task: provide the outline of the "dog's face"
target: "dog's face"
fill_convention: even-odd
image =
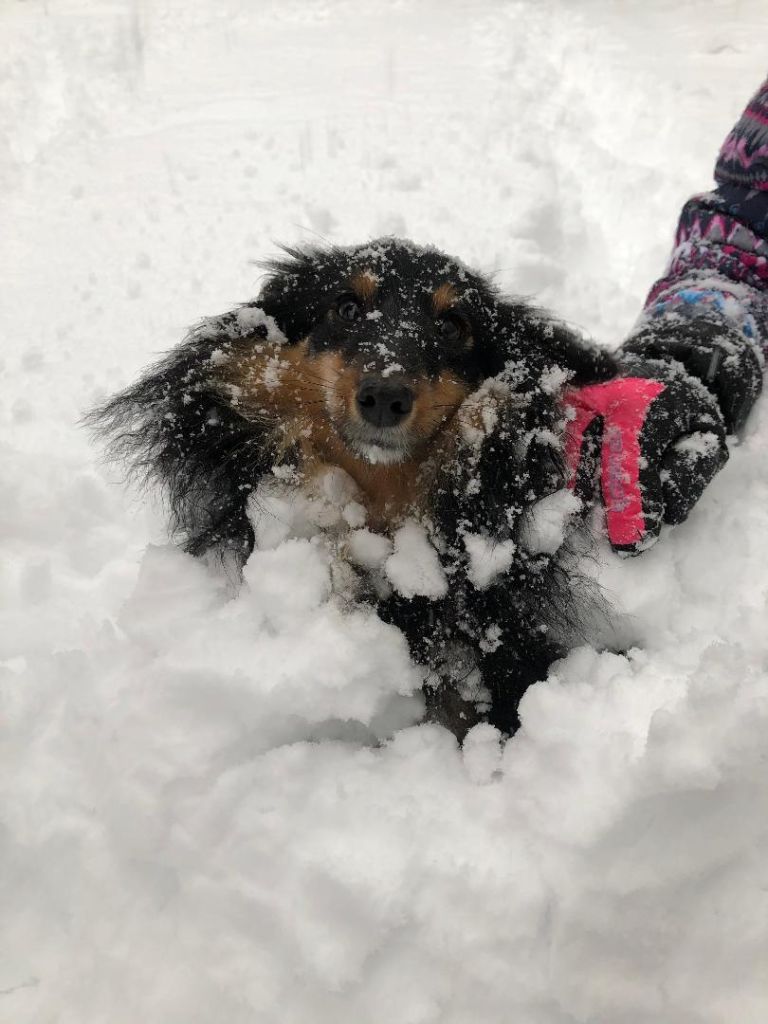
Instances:
[[[456,267],[444,267],[441,276],[430,274],[422,261],[400,249],[398,262],[361,256],[354,260],[349,272],[329,282],[327,294],[317,297],[323,313],[307,335],[307,356],[314,373],[326,382],[326,411],[333,426],[349,449],[359,457],[374,463],[398,463],[419,453],[456,411],[470,390],[475,327]]]
[[[438,252],[388,238],[352,249],[317,253],[277,265],[259,301],[272,314],[297,348],[292,360],[293,372],[305,378],[313,417],[324,416],[336,435],[354,456],[370,463],[392,464],[419,457],[477,383],[487,375],[487,359],[484,355],[498,310],[493,293],[482,279]]]

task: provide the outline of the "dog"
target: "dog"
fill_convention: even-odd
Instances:
[[[107,439],[109,454],[165,490],[173,535],[192,555],[215,558],[237,573],[255,545],[260,488],[275,478],[309,492],[329,470],[342,474],[356,495],[357,526],[392,538],[408,524],[430,541],[442,580],[425,593],[377,579],[364,593],[384,620],[402,629],[415,659],[427,667],[427,715],[460,735],[484,717],[508,734],[515,729],[520,696],[565,651],[567,634],[578,617],[574,574],[562,546],[531,543],[531,510],[563,488],[563,388],[610,379],[616,371],[611,357],[525,301],[502,297],[488,278],[438,250],[391,237],[355,246],[289,249],[265,266],[267,275],[257,299],[223,315],[202,321],[181,344],[136,383],[91,413],[90,424]]]

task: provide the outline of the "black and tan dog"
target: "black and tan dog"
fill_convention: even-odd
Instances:
[[[395,592],[377,599],[379,615],[403,628],[415,657],[431,667],[440,685],[426,696],[432,714],[461,734],[472,720],[447,679],[479,672],[490,699],[489,719],[508,732],[514,727],[521,693],[563,652],[559,639],[572,614],[569,571],[560,555],[526,549],[522,533],[530,506],[562,486],[560,393],[565,384],[602,380],[615,372],[611,359],[525,303],[502,299],[486,279],[436,250],[389,238],[354,247],[298,250],[269,265],[269,277],[255,302],[203,323],[159,365],[92,415],[92,423],[110,438],[110,452],[165,488],[174,532],[186,550],[196,555],[214,553],[242,565],[254,545],[252,494],[277,465],[305,486],[328,466],[342,468],[354,483],[370,529],[390,534],[411,516],[425,526],[439,554],[450,584],[441,598],[405,597]],[[470,538],[505,546],[504,568],[493,578],[479,582],[470,570]]]

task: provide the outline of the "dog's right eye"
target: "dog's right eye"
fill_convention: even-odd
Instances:
[[[340,318],[349,322],[353,322],[360,318],[362,311],[359,303],[356,297],[350,294],[344,294],[338,298],[336,305],[336,312]]]

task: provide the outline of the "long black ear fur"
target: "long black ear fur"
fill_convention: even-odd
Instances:
[[[617,374],[617,364],[613,356],[579,335],[562,323],[545,320],[539,324],[545,349],[551,356],[553,362],[572,373],[571,383],[578,385],[597,382],[610,379]]]
[[[223,555],[230,551],[239,562],[246,558],[253,546],[253,536],[246,512],[249,495],[274,462],[275,446],[270,426],[244,417],[233,406],[231,394],[224,394],[211,369],[240,341],[277,340],[280,336],[275,324],[257,305],[247,305],[223,316],[203,321],[176,350],[148,370],[139,381],[91,412],[84,422],[107,443],[107,456],[128,466],[129,474],[143,484],[159,482],[170,506],[171,531],[189,552],[198,556],[213,548]]]
[[[303,338],[312,326],[313,316],[310,288],[314,279],[312,269],[318,253],[285,248],[285,256],[264,264],[268,275],[257,300],[221,316],[203,320],[180,345],[149,370],[136,383],[91,412],[84,421],[106,444],[107,458],[126,465],[130,475],[142,484],[159,484],[169,504],[171,533],[190,554],[201,555],[211,550],[243,562],[253,548],[253,533],[247,514],[249,496],[276,461],[275,423],[257,422],[238,413],[231,394],[225,393],[212,368],[234,346],[266,340],[292,344]]]
[[[597,382],[615,377],[618,365],[612,355],[598,347],[573,329],[554,319],[547,313],[523,301],[506,300],[494,293],[495,318],[488,333],[488,339],[477,354],[483,365],[484,377],[494,377],[502,373],[508,376],[512,363],[520,368],[520,385],[523,390],[532,383],[538,385],[544,375],[556,369],[564,370],[569,382],[576,385]],[[556,380],[552,377],[551,386],[556,391]]]
[[[306,336],[317,321],[319,311],[317,305],[319,269],[333,259],[338,251],[332,247],[326,249],[309,247],[302,249],[283,246],[284,256],[262,261],[259,265],[268,273],[258,297],[259,304],[276,322],[290,344],[298,342]]]

